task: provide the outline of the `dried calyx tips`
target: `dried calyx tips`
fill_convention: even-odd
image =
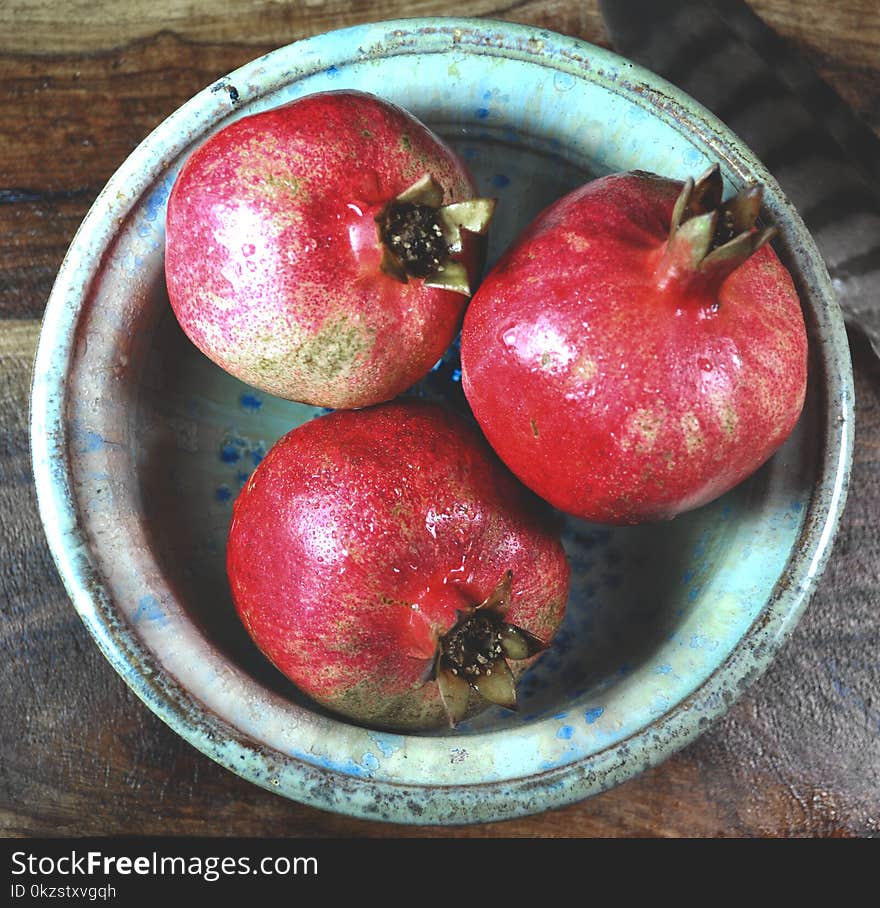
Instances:
[[[726,201],[722,202],[723,182],[719,165],[714,164],[696,180],[689,178],[685,183],[674,205],[666,250],[658,268],[658,282],[661,287],[673,282],[701,278],[703,285],[716,287],[733,271],[776,234],[776,228],[758,229],[756,225],[763,197],[763,187],[758,184],[750,184]]]
[[[456,624],[439,639],[430,677],[436,680],[450,724],[454,726],[466,716],[473,691],[492,703],[511,709],[516,709],[516,682],[507,660],[527,659],[545,649],[547,644],[529,632],[504,620],[511,603],[512,572],[508,571],[488,598],[468,611],[462,612]]]
[[[463,250],[463,232],[484,236],[494,213],[495,199],[479,198],[443,205],[443,189],[430,174],[426,174],[389,203],[376,218],[383,254],[381,266],[386,273],[405,284],[412,277],[423,278],[427,285],[469,295],[472,291],[466,266],[455,258]]]

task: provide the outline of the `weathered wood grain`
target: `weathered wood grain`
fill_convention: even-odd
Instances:
[[[301,36],[356,22],[402,15],[481,13],[536,24],[607,44],[595,1],[543,0],[512,5],[415,3],[273,2],[266,0],[185,4],[168,0],[117,0],[97,5],[79,0],[9,0],[0,6],[0,275],[0,705],[0,836],[171,834],[234,836],[679,836],[872,836],[880,834],[880,534],[880,366],[860,339],[852,338],[857,394],[857,440],[850,497],[831,562],[804,617],[770,670],[712,730],[664,764],[601,797],[534,817],[460,829],[408,828],[348,819],[283,800],[221,769],[174,734],[137,700],[104,660],[76,615],[54,569],[37,513],[29,461],[27,425],[30,373],[40,317],[61,259],[82,217],[108,177],[149,131],[192,94],[260,53]],[[880,13],[874,0],[802,4],[787,0],[754,0],[754,9],[805,53],[822,74],[875,128],[880,128]]]
[[[207,44],[281,45],[296,38],[368,21],[377,21],[402,17],[463,16],[513,17],[519,21],[543,24],[554,22],[556,29],[585,37],[602,31],[596,0],[575,4],[552,0],[528,0],[508,4],[490,0],[475,0],[464,5],[436,0],[412,0],[404,5],[397,0],[329,0],[303,3],[292,0],[253,0],[244,3],[223,0],[207,3],[184,4],[173,0],[106,0],[98,5],[90,0],[67,0],[63,5],[47,0],[6,0],[0,14],[0,53],[49,54],[92,54],[97,48],[114,49],[153,37],[164,30],[191,41]]]

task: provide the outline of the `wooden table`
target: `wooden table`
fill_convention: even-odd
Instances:
[[[81,219],[110,174],[153,127],[198,90],[239,65],[294,39],[361,21],[422,14],[485,15],[536,24],[608,46],[596,0],[531,0],[511,5],[479,0],[464,4],[383,0],[368,6],[335,0],[304,3],[247,0],[192,3],[113,0],[92,4],[63,0],[6,0],[0,7],[0,544],[0,835],[9,836],[162,834],[219,836],[374,837],[413,835],[586,837],[591,836],[872,836],[880,831],[880,365],[860,337],[851,337],[857,396],[857,437],[850,498],[832,559],[805,616],[769,672],[707,734],[659,767],[599,797],[540,816],[452,830],[396,827],[332,815],[276,797],[221,768],[180,739],[140,703],[106,663],[75,613],[54,570],[36,511],[29,461],[27,428],[29,375],[42,312],[61,259]],[[880,130],[880,8],[874,0],[753,0],[753,9],[796,46],[875,130]]]

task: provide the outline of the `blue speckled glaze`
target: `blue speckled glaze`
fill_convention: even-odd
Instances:
[[[852,381],[845,333],[823,264],[800,220],[765,169],[720,122],[664,81],[610,53],[547,31],[485,20],[416,19],[360,26],[303,41],[258,59],[198,94],[150,135],[104,188],[70,247],[46,311],[33,388],[33,460],[41,511],[52,551],[75,606],[106,656],[147,705],[199,749],[235,772],[286,797],[351,815],[405,823],[460,823],[501,819],[568,804],[619,784],[693,740],[765,669],[796,623],[828,558],[845,495],[852,445]],[[307,701],[258,654],[234,614],[225,578],[224,547],[234,498],[273,442],[292,427],[325,412],[254,391],[211,365],[182,335],[168,307],[163,278],[164,206],[176,173],[191,148],[232,119],[315,91],[347,87],[374,91],[409,108],[452,143],[472,169],[481,191],[500,200],[489,253],[490,264],[539,209],[594,175],[639,167],[683,179],[718,159],[730,190],[755,177],[766,185],[766,216],[780,227],[778,250],[793,272],[804,306],[812,346],[806,412],[789,441],[753,478],[711,505],[662,525],[612,529],[566,519],[563,539],[574,571],[568,614],[553,647],[522,680],[520,711],[489,710],[452,732],[398,736],[337,721]],[[443,396],[463,406],[456,350],[454,346],[413,393]]]

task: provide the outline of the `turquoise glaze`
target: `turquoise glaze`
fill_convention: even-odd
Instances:
[[[256,60],[197,95],[154,131],[120,168],[96,200],[63,263],[46,312],[33,387],[33,460],[40,506],[49,542],[75,607],[114,667],[150,708],[202,752],[261,786],[318,807],[377,820],[447,824],[504,819],[567,804],[621,783],[695,739],[766,668],[802,613],[830,551],[845,495],[852,445],[852,385],[846,335],[824,266],[801,221],[764,168],[720,122],[663,80],[604,50],[546,31],[492,21],[435,19],[370,24],[306,40]],[[454,732],[399,736],[346,724],[312,706],[258,654],[235,617],[224,575],[224,543],[234,497],[275,438],[320,411],[257,393],[219,370],[184,339],[169,309],[163,281],[164,209],[175,174],[192,148],[232,119],[315,91],[347,87],[372,91],[406,106],[449,140],[471,166],[482,192],[499,198],[490,262],[543,206],[594,175],[637,167],[682,179],[720,161],[729,193],[752,177],[766,184],[766,217],[780,227],[777,248],[793,273],[803,301],[812,349],[807,407],[793,437],[756,476],[718,501],[668,524],[614,529],[567,520],[564,539],[574,572],[569,614],[553,648],[523,680],[520,712],[489,711]],[[415,392],[461,397],[454,349]]]

